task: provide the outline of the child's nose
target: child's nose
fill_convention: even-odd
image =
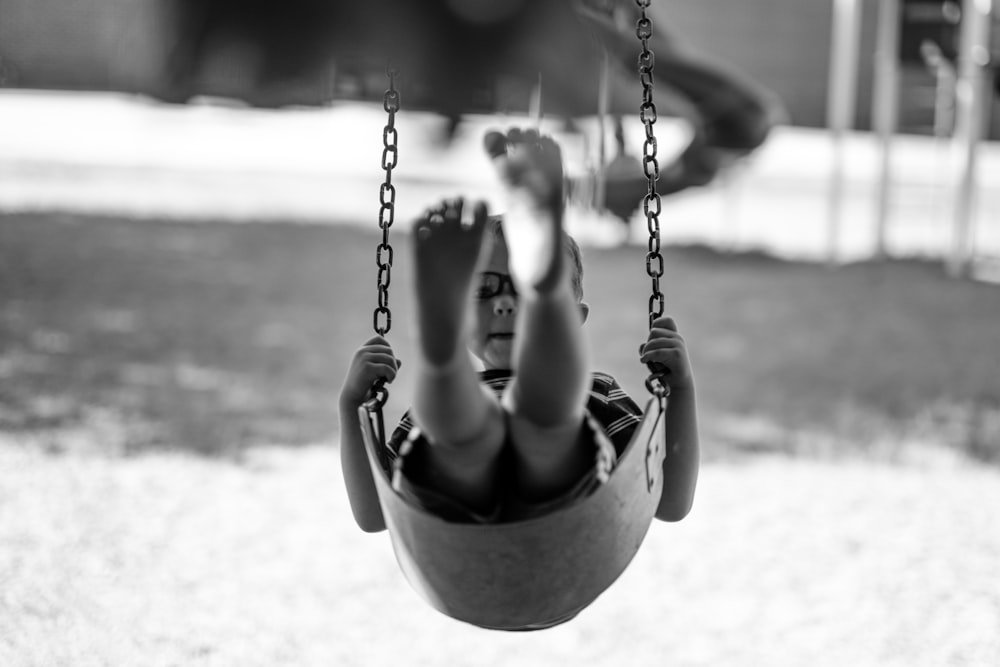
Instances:
[[[512,316],[516,313],[517,303],[515,298],[508,294],[501,294],[493,298],[493,311],[496,316]]]

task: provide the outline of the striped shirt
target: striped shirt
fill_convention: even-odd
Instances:
[[[587,403],[587,410],[596,423],[600,425],[620,456],[628,444],[635,429],[642,419],[642,410],[628,394],[623,390],[612,376],[595,371]],[[414,427],[414,423],[408,410],[386,444],[386,459],[389,466],[396,459],[403,444]],[[508,370],[487,370],[480,372],[480,381],[500,396],[514,375]]]

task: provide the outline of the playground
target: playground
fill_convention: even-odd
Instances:
[[[846,77],[862,23],[857,3],[837,3],[831,40],[829,131],[794,127],[766,88],[652,35],[647,1],[487,5],[463,0],[420,11],[396,2],[389,23],[363,3],[237,11],[225,3],[177,6],[161,78],[152,86],[103,82],[116,92],[0,91],[0,126],[24,130],[0,134],[0,663],[14,665],[300,665],[443,664],[992,665],[1000,661],[1000,360],[1000,238],[991,213],[1000,207],[1000,150],[976,136],[978,106],[959,94],[954,141],[897,133],[889,144],[850,127],[855,91]],[[421,292],[421,318],[441,317],[417,340],[413,253],[458,261],[470,232],[448,211],[411,224],[426,204],[456,194],[484,198],[498,211],[506,188],[531,199],[504,220],[510,253],[492,256],[476,317],[514,317],[520,328],[571,350],[564,361],[551,345],[517,380],[546,387],[533,398],[544,405],[585,356],[643,404],[649,391],[660,400],[584,492],[552,509],[580,443],[574,408],[536,422],[514,399],[482,447],[454,452],[435,438],[482,404],[454,391],[448,421],[418,420],[431,440],[430,491],[447,500],[513,498],[530,509],[474,525],[441,518],[409,494],[416,439],[398,449],[393,484],[383,470],[384,444],[368,434],[370,467],[350,408],[378,392],[379,355],[351,362],[351,352],[376,329],[404,362],[380,409],[391,428],[421,388],[477,379],[460,364],[434,366],[444,384],[428,384],[428,331],[450,333],[462,295],[438,276],[440,292]],[[577,307],[545,254],[562,220],[560,163],[537,137],[481,142],[485,130],[535,124],[562,144],[569,192],[564,224],[584,247],[587,355],[576,354]],[[391,50],[406,56],[418,108],[397,114],[396,67],[387,66],[388,91],[375,105],[355,57]],[[960,83],[979,86],[991,7],[969,3],[962,33]],[[321,105],[270,109],[284,84],[309,71],[327,77]],[[641,103],[637,117],[608,118],[612,99],[637,50]],[[895,66],[897,6],[879,11],[878,79]],[[652,41],[671,89],[655,129]],[[242,41],[241,67],[210,83],[234,34]],[[509,83],[530,95],[527,114],[499,113]],[[499,374],[518,371],[516,355],[481,360]],[[664,311],[678,322],[683,340],[654,324]],[[475,452],[477,473],[444,479]],[[593,427],[610,437],[625,421],[614,416]],[[218,83],[244,86],[234,97],[205,92]],[[567,65],[594,72],[593,81],[563,77]],[[696,423],[687,354],[697,377]],[[346,76],[362,97],[341,99]],[[581,39],[579,18],[601,43]],[[637,353],[667,364],[646,370]],[[490,165],[506,164],[501,189]],[[437,388],[416,397],[432,405]]]

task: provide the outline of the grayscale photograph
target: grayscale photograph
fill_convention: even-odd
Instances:
[[[607,667],[997,667],[1000,663],[1000,1],[967,0],[0,0],[0,667]]]

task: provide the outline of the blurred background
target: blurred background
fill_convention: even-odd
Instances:
[[[611,659],[691,665],[1000,665],[1000,326],[1000,12],[990,0],[944,2],[897,0],[652,0],[652,115],[643,105],[636,4],[627,0],[250,1],[208,0],[0,0],[0,665],[372,664],[406,655],[411,664],[607,664]],[[385,411],[393,423],[409,403],[413,353],[408,225],[419,212],[442,197],[467,195],[504,205],[480,145],[487,129],[537,125],[563,145],[570,195],[566,224],[584,247],[588,330],[596,368],[612,373],[640,403],[646,391],[635,351],[645,336],[648,303],[645,120],[655,116],[666,306],[688,341],[698,382],[704,469],[694,512],[680,525],[655,524],[633,566],[598,602],[567,626],[525,636],[488,633],[441,616],[422,603],[397,571],[387,536],[361,535],[351,520],[339,469],[337,393],[354,349],[372,335],[383,226],[391,226],[390,340],[404,364]],[[389,165],[395,206],[381,205]]]

